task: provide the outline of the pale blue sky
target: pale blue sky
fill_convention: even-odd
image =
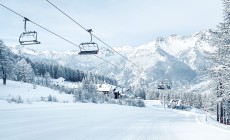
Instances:
[[[222,21],[222,4],[221,0],[49,0],[64,11],[74,19],[87,28],[92,28],[94,34],[113,47],[120,47],[125,45],[136,46],[149,42],[160,36],[163,37],[167,37],[173,34],[177,34],[183,36],[187,36],[205,29],[215,29],[217,24]],[[44,0],[0,0],[1,3],[28,18],[66,38],[77,44],[82,42],[89,41],[89,34],[80,28],[55,9]],[[3,39],[6,45],[13,46],[18,44],[18,37],[23,31],[23,19],[8,11],[0,6],[0,39]],[[29,46],[29,48],[33,48],[39,50],[53,50],[58,51],[77,50],[79,49],[63,41],[49,33],[30,23],[28,23],[28,30],[34,30],[38,32],[38,39],[43,44],[34,46]],[[104,47],[104,45],[99,43],[100,46]],[[94,41],[97,42],[96,38]]]

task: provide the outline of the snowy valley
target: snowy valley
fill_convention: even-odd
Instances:
[[[124,55],[130,60],[139,66],[141,66],[144,70],[137,69],[127,61],[108,50],[102,49],[99,54],[102,57],[121,67],[115,67],[97,60],[92,56],[81,56],[74,52],[63,52],[65,53],[47,51],[41,52],[25,48],[16,47],[10,49],[14,54],[28,58],[33,62],[27,62],[38,64],[46,63],[48,65],[36,65],[40,67],[45,66],[47,70],[49,65],[57,64],[67,68],[84,70],[87,74],[82,73],[84,78],[81,82],[71,82],[67,81],[62,85],[56,85],[52,82],[56,79],[48,79],[46,72],[42,78],[42,74],[36,75],[33,83],[7,80],[7,85],[0,85],[0,110],[1,128],[0,132],[1,138],[5,140],[18,139],[48,139],[83,139],[87,140],[96,139],[126,139],[124,140],[143,139],[182,139],[201,140],[206,139],[213,140],[219,138],[224,140],[229,138],[230,128],[217,122],[215,112],[211,111],[206,115],[205,112],[194,107],[203,108],[207,104],[203,102],[209,90],[212,80],[205,80],[203,70],[208,67],[209,62],[204,59],[205,52],[212,52],[215,48],[212,46],[208,45],[209,31],[204,31],[188,37],[182,37],[175,35],[165,39],[159,38],[147,44],[136,47],[131,47],[127,46],[120,48],[116,48],[118,52]],[[111,77],[118,80],[118,86],[123,85],[120,99],[115,99],[110,88],[107,95],[99,92],[94,93],[95,88],[90,82],[97,82],[101,83],[100,77],[94,76],[88,72]],[[187,107],[186,110],[176,110],[169,106],[170,99],[182,98]],[[156,87],[162,82],[170,83],[170,90],[166,91],[161,91]],[[24,59],[20,61],[21,65],[28,65]],[[111,80],[104,77],[104,83]],[[143,99],[159,99],[155,100],[141,100]],[[128,93],[123,92],[127,88]],[[70,69],[61,69],[65,71]],[[200,96],[205,93],[204,97]]]
[[[171,1],[125,1],[121,0],[115,1],[77,1],[71,0],[67,1],[47,0],[42,1],[24,0],[20,1],[4,0],[0,2],[0,29],[0,140],[218,140],[229,140],[230,130],[230,0],[195,1],[185,1],[181,0]],[[222,13],[217,13],[221,6],[223,9]]]

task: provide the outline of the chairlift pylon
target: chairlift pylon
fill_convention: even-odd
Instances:
[[[78,54],[80,55],[84,55],[97,54],[99,50],[98,45],[97,43],[93,42],[92,41],[92,32],[91,34],[92,30],[93,29],[89,29],[87,30],[90,34],[91,39],[90,42],[86,42],[82,43],[79,45],[80,51]]]
[[[29,45],[40,44],[40,43],[37,39],[37,32],[35,31],[27,31],[26,28],[26,22],[31,20],[27,19],[29,18],[24,17],[24,30],[25,30],[19,37],[19,43],[22,45]]]

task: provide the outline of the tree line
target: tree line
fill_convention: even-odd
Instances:
[[[83,71],[76,69],[72,69],[53,62],[34,62],[29,59],[19,55],[12,53],[10,49],[6,46],[2,40],[0,40],[0,76],[2,77],[4,86],[6,84],[6,80],[9,79],[17,81],[19,81],[31,83],[35,82],[35,77],[40,77],[36,79],[46,78],[49,77],[55,79],[62,77],[67,81],[72,82],[82,82],[83,79],[91,79],[91,82],[96,84],[101,83],[105,83],[113,85],[117,85],[117,81],[114,79],[103,75],[99,75],[88,72]]]
[[[212,84],[214,88],[210,89],[213,95],[211,100],[210,105],[214,105],[217,116],[217,121],[228,124],[230,124],[230,84],[229,80],[230,74],[230,25],[230,1],[228,0],[222,0],[223,6],[223,21],[217,26],[217,30],[216,31],[212,33],[212,37],[209,41],[209,42],[212,46],[216,47],[216,51],[209,53],[211,52],[206,52],[206,58],[212,62],[212,65],[206,70],[208,74],[207,75],[208,78],[212,79]]]
[[[36,85],[46,86],[55,90],[69,94],[73,94],[75,102],[84,102],[103,103],[105,102],[115,104],[136,106],[141,107],[145,107],[143,100],[141,100],[145,98],[143,94],[143,90],[137,88],[136,91],[132,90],[129,90],[129,96],[125,96],[121,97],[117,100],[114,99],[113,92],[111,91],[106,95],[98,92],[97,89],[96,84],[104,84],[104,83],[112,85],[117,86],[117,82],[115,79],[107,77],[103,75],[99,75],[88,72],[80,71],[82,70],[68,68],[58,64],[50,61],[44,62],[40,62],[32,61],[28,58],[12,53],[10,49],[6,46],[2,40],[0,40],[0,75],[3,80],[3,85],[6,85],[6,80],[21,81],[21,82],[32,83],[36,89]],[[73,82],[79,82],[78,87],[74,88],[61,86],[56,86],[51,84],[51,79],[56,79],[60,77],[63,77],[66,81]],[[41,97],[41,101],[57,101],[55,97],[48,96],[46,100],[45,97]],[[9,101],[14,102],[23,103],[19,96],[18,98],[10,98]],[[141,96],[141,99],[137,99],[138,96]]]

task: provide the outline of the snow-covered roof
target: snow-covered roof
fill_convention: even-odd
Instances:
[[[97,90],[103,92],[103,91],[107,91],[107,92],[111,90],[111,85],[105,84],[97,84]]]
[[[57,80],[64,80],[62,81],[66,80],[62,77],[59,77]]]
[[[53,79],[50,81],[55,82],[64,82],[65,79],[62,77],[57,78],[59,79]]]

